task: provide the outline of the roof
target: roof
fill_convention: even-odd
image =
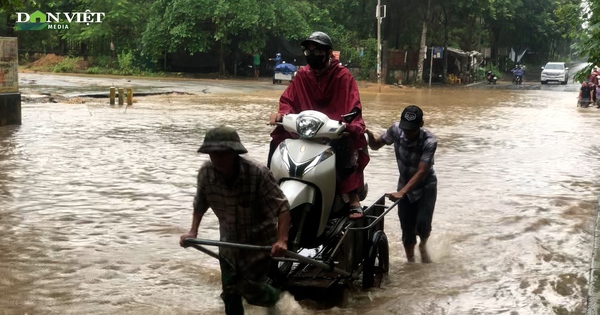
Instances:
[[[463,57],[470,57],[474,56],[481,55],[481,53],[477,51],[469,51],[469,52],[461,50],[457,48],[447,47],[447,49],[449,53],[453,53],[459,55]]]

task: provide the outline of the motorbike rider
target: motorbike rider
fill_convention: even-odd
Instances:
[[[593,92],[590,86],[589,85],[587,80],[584,80],[581,85],[578,97],[578,106],[583,107],[585,108],[589,106],[590,101],[593,100]]]
[[[339,120],[341,116],[350,112],[355,108],[362,110],[357,84],[349,70],[340,64],[339,60],[333,55],[331,38],[325,33],[317,31],[313,33],[301,43],[302,49],[308,65],[299,69],[294,78],[280,97],[278,112],[270,114],[270,124],[275,125],[284,115],[292,113],[296,114],[306,110],[315,110],[323,113],[332,119]],[[369,161],[368,155],[362,149],[368,144],[364,135],[366,126],[360,113],[353,121],[347,124],[346,128],[347,136],[330,142],[336,153],[336,171],[338,175],[337,193],[347,197],[350,208],[349,219],[358,219],[364,216],[358,193],[364,188],[364,178],[363,171]],[[272,154],[282,140],[294,137],[278,125],[271,134],[272,138],[268,160],[269,167]]]
[[[516,65],[511,71],[513,74],[513,82],[517,83],[518,79],[522,82],[523,80],[524,70],[523,70],[521,65]]]
[[[276,57],[274,58],[269,58],[269,61],[275,61],[275,66],[277,66],[282,63],[282,57],[281,53],[276,53]]]
[[[495,82],[496,80],[492,70],[488,70],[486,73],[486,78],[488,82]]]

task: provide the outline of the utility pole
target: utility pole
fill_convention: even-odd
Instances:
[[[381,27],[382,19],[385,18],[386,14],[386,8],[385,4],[383,7],[384,11],[383,17],[381,14],[381,0],[378,0],[376,9],[377,29],[377,73],[379,88],[379,90],[381,90],[381,86],[382,80],[381,76],[382,60],[381,61],[382,55],[382,51],[381,53],[382,48],[381,39]]]
[[[429,78],[429,88],[431,88],[432,80],[433,61],[434,53],[434,46],[432,46],[431,50],[430,61]]]
[[[427,56],[427,51],[426,40],[427,36],[428,24],[430,16],[430,6],[431,0],[428,0],[427,5],[427,11],[425,12],[425,16],[422,23],[423,26],[421,35],[420,50],[418,62],[417,77],[417,83],[421,83],[423,81],[424,63]]]

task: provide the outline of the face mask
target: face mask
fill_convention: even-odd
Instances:
[[[312,69],[320,70],[324,68],[326,63],[326,55],[324,56],[316,56],[312,54],[308,55],[310,56],[306,56],[306,60]]]

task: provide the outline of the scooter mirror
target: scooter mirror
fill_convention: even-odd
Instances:
[[[349,123],[353,121],[361,112],[361,109],[357,107],[354,107],[349,113],[341,116],[341,118],[344,122]]]

